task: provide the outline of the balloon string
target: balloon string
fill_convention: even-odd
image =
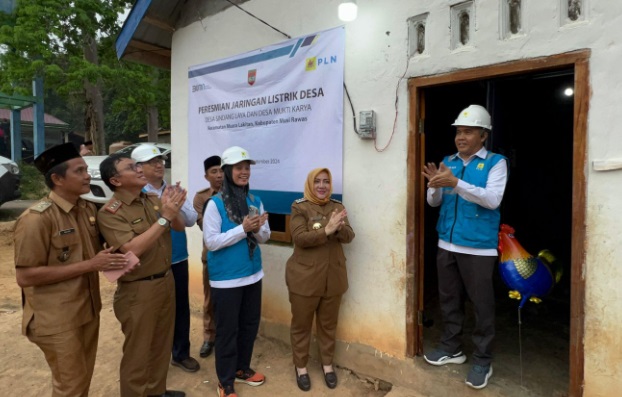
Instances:
[[[522,334],[521,330],[522,326],[521,313],[521,309],[519,305],[518,310],[518,315],[519,337],[519,351],[520,379],[520,383],[522,389],[523,387],[523,371],[522,350]]]

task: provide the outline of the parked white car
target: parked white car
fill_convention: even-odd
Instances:
[[[84,156],[83,158],[86,162],[91,179],[91,189],[90,193],[80,196],[84,199],[99,204],[106,204],[112,197],[112,192],[106,185],[101,178],[100,169],[100,163],[108,156]],[[170,183],[171,177],[171,153],[168,153],[165,165],[165,179],[167,183]],[[119,150],[118,153],[126,153],[130,156],[135,147],[147,142],[143,142],[139,143],[136,143]],[[151,143],[159,148],[161,152],[166,152],[171,150],[171,145],[166,143]]]
[[[18,199],[21,195],[19,190],[20,184],[20,171],[17,163],[6,157],[0,156],[0,205],[6,202]]]

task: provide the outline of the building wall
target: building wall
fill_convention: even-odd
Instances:
[[[614,375],[622,371],[622,340],[619,329],[622,322],[622,274],[615,259],[622,253],[617,237],[622,230],[620,219],[620,171],[599,172],[593,169],[591,161],[622,159],[622,150],[615,116],[622,105],[619,93],[622,79],[618,61],[622,61],[619,36],[622,31],[622,3],[605,0],[582,1],[585,11],[583,20],[570,23],[561,17],[564,0],[541,2],[523,0],[523,28],[521,33],[501,39],[500,2],[491,0],[475,1],[473,18],[474,28],[468,45],[451,50],[450,6],[460,1],[435,0],[423,1],[359,0],[359,17],[346,25],[346,65],[345,80],[356,111],[372,109],[376,111],[378,122],[378,147],[389,146],[384,152],[377,152],[372,141],[361,141],[353,132],[350,106],[344,102],[344,201],[357,237],[346,249],[350,287],[344,298],[338,333],[338,339],[404,360],[405,336],[406,185],[408,101],[406,79],[397,88],[399,98],[397,123],[393,132],[395,92],[400,76],[417,77],[522,59],[552,55],[580,49],[591,49],[590,70],[591,97],[588,123],[587,206],[587,236],[584,274],[586,281],[585,396],[609,396],[622,387],[622,380]],[[182,152],[188,147],[187,136],[179,131],[187,131],[187,67],[244,52],[285,39],[282,35],[233,7],[211,16],[178,30],[173,36],[172,67],[172,113],[173,149]],[[294,37],[338,26],[337,0],[304,1],[253,0],[243,3],[244,8]],[[285,261],[291,253],[291,247],[269,244],[263,250],[266,277],[264,287],[264,327],[284,333],[290,318],[284,276]],[[407,19],[428,12],[426,23],[426,51],[409,59]],[[200,296],[200,234],[197,227],[189,235],[193,273],[193,291],[197,300]],[[175,180],[187,178],[187,161],[180,156],[174,158]],[[517,110],[517,117],[529,117],[529,103]]]

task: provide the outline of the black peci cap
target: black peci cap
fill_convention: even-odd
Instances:
[[[36,157],[34,161],[35,167],[44,175],[54,167],[64,162],[81,156],[72,143],[66,143],[60,145],[54,146],[46,150]]]
[[[220,166],[221,164],[221,160],[220,156],[214,155],[204,160],[204,170],[206,171],[210,168],[214,166]]]

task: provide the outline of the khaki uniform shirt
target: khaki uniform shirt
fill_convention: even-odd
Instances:
[[[199,191],[196,193],[193,202],[193,206],[198,215],[197,219],[197,223],[202,231],[203,225],[203,208],[208,199],[212,197],[216,193],[211,187]],[[207,248],[203,240],[203,249],[201,259],[204,263],[206,262]]]
[[[112,199],[99,210],[97,221],[102,234],[108,245],[117,249],[149,229],[154,222],[155,224],[160,216],[159,210],[162,206],[160,199],[154,194],[141,193],[136,199],[126,192],[115,192]],[[171,266],[172,252],[171,233],[167,232],[161,235],[153,245],[140,256],[140,265],[118,279],[122,282],[133,281],[168,271]]]
[[[15,226],[15,267],[62,266],[91,259],[102,249],[99,238],[99,233],[96,223],[96,209],[94,205],[81,199],[74,205],[68,202],[52,191],[48,197],[26,210],[18,219]],[[54,335],[84,325],[98,316],[101,309],[101,303],[99,287],[99,277],[97,272],[89,272],[77,277],[51,284],[24,288],[22,332],[25,336],[29,330],[35,336]]]
[[[328,222],[333,211],[341,211],[345,208],[339,201],[333,200],[322,206],[314,204],[304,199],[300,199],[292,204],[290,225],[294,246],[294,252],[287,262],[286,267],[286,281],[289,291],[296,294],[306,296],[332,296],[344,294],[348,287],[346,264],[346,259],[343,252],[342,243],[348,243],[352,241],[355,235],[347,219],[342,229],[327,237],[324,229]]]

